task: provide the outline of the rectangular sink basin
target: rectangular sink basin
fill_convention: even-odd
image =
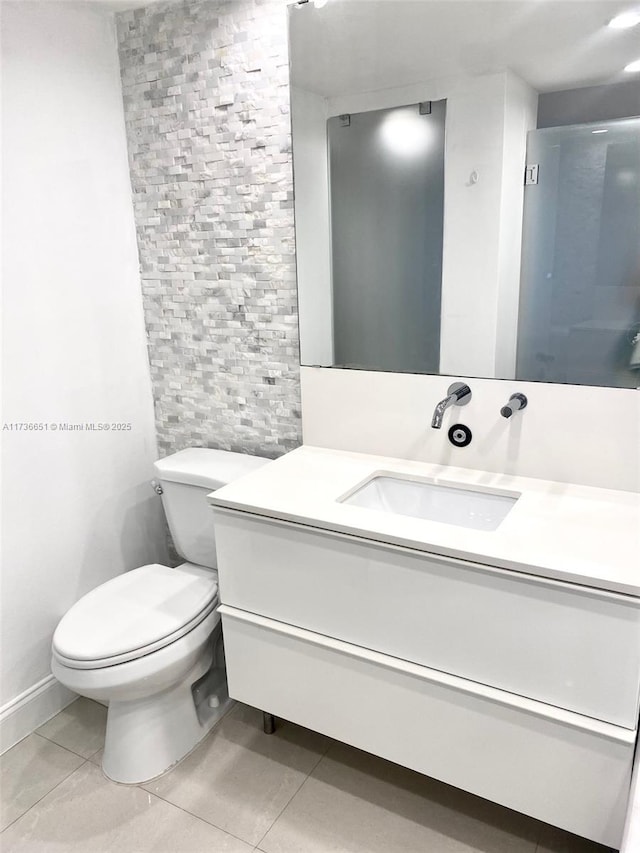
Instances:
[[[517,501],[520,495],[501,492],[472,490],[428,481],[406,479],[379,473],[340,501],[354,506],[475,529],[489,531],[496,530]]]

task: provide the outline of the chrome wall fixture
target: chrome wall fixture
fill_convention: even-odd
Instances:
[[[500,413],[504,418],[508,419],[516,412],[525,408],[528,402],[527,397],[523,394],[519,393],[515,393],[511,395],[507,404],[501,408]]]
[[[472,393],[469,386],[461,382],[451,383],[448,389],[448,396],[436,405],[433,416],[431,426],[435,429],[440,429],[442,425],[443,415],[446,409],[453,405],[459,406],[466,405],[471,399]]]

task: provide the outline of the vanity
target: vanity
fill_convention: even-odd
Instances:
[[[638,279],[640,134],[635,87],[618,81],[624,57],[636,58],[637,33],[608,30],[606,3],[470,3],[430,2],[299,2],[288,6],[302,413],[304,446],[213,494],[223,624],[230,696],[268,712],[610,847],[621,847],[631,795],[640,695],[640,522],[637,388],[640,381],[640,283]],[[452,379],[472,378],[475,401],[452,417],[435,405]],[[505,406],[526,391],[532,405],[522,414]],[[637,847],[627,828],[626,852]]]
[[[214,509],[229,692],[234,698],[546,822],[618,849],[621,845],[636,743],[640,688],[640,588],[638,566],[640,499],[632,493],[308,446],[304,446],[209,496]]]

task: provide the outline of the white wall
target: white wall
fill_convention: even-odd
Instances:
[[[60,617],[81,595],[107,579],[135,566],[165,559],[161,503],[148,486],[156,447],[114,25],[111,14],[98,8],[64,3],[2,3],[4,374],[4,423],[131,422],[130,432],[3,431],[4,529],[2,579],[1,731],[4,748],[57,711],[70,696],[54,684],[49,667],[51,635]]]
[[[507,377],[515,375],[518,298],[520,283],[521,232],[527,131],[535,126],[537,94],[513,73],[504,73],[453,80],[447,87],[447,146],[445,154],[445,197],[441,326],[440,372],[448,374],[475,372],[481,375]]]
[[[323,96],[291,86],[290,90],[291,108],[295,123],[295,142],[293,152],[293,163],[295,178],[296,257],[298,280],[305,283],[298,293],[298,307],[300,330],[300,357],[303,364],[331,365],[334,361],[329,186],[327,139],[327,101]]]
[[[505,77],[504,135],[500,201],[501,223],[498,253],[495,368],[493,375],[500,377],[514,377],[516,373],[517,345],[524,201],[523,170],[526,163],[527,137],[528,131],[536,127],[538,95],[531,87],[514,74],[507,73]]]
[[[505,73],[457,80],[447,100],[447,147],[445,153],[445,195],[440,367],[441,373],[460,373],[472,366],[480,375],[495,376],[495,358],[497,331],[497,296],[500,240],[504,219],[501,203],[504,144],[505,104],[504,98]]]
[[[400,374],[321,368],[301,368],[302,393],[303,439],[305,444],[469,468],[621,490],[640,491],[640,391],[636,390],[471,378],[466,380],[472,391],[472,400],[465,407],[452,407],[445,414],[441,430],[430,428],[435,404],[446,396],[449,384],[458,377]],[[472,429],[473,441],[465,448],[456,448],[447,440],[448,427],[461,421]],[[523,392],[528,398],[528,407],[507,420],[498,413],[513,392]]]

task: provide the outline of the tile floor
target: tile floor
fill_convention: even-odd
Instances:
[[[3,853],[59,853],[63,851],[137,853],[249,853],[253,850],[265,853],[603,853],[606,849],[289,723],[279,722],[275,736],[263,735],[260,712],[238,704],[191,755],[165,776],[142,786],[122,786],[106,780],[99,769],[106,710],[92,701],[79,699],[0,758],[2,818],[0,844]]]

